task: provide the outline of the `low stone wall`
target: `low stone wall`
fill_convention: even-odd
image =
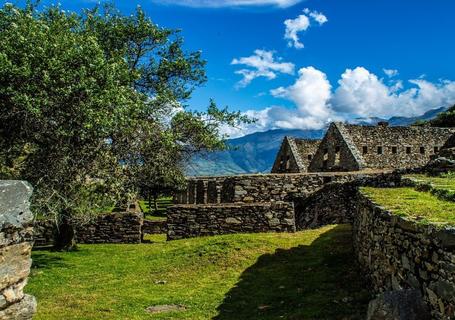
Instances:
[[[95,220],[87,224],[81,224],[76,227],[76,242],[82,244],[121,243],[141,243],[143,218],[142,213],[132,212],[117,212],[98,216]],[[35,230],[34,237],[36,246],[51,245],[53,242],[53,234],[55,229],[55,225],[53,221],[45,220],[35,222]]]
[[[241,203],[217,205],[179,205],[168,208],[168,240],[172,240],[195,237],[235,233],[274,232],[295,232],[295,226],[294,209],[292,203],[282,202],[243,204]]]
[[[32,224],[33,218],[29,208],[29,199],[32,193],[32,189],[30,185],[25,182],[17,181],[0,181],[0,319],[20,319],[24,320],[31,319],[36,310],[36,302],[34,297],[24,294],[23,290],[27,282],[27,278],[29,274],[31,265],[32,232],[33,230]]]
[[[105,215],[101,215],[91,223],[86,225],[82,225],[76,228],[76,241],[79,243],[96,244],[105,243],[141,243],[141,227],[143,223],[143,217],[141,213],[131,212],[125,213],[114,213]]]
[[[142,235],[147,234],[165,234],[167,231],[167,222],[166,220],[160,221],[156,221],[146,220],[144,219],[142,227]]]
[[[345,224],[352,223],[352,215],[355,210],[356,204],[356,200],[357,186],[353,183],[342,184],[334,183],[328,185],[306,198],[302,199],[296,199],[294,202],[295,207],[296,229],[301,230],[309,229],[332,224]]]
[[[358,194],[357,207],[353,216],[353,237],[355,250],[360,264],[376,292],[412,288],[420,290],[425,300],[431,308],[433,319],[455,319],[455,229],[442,229],[432,225],[423,225],[392,214],[374,203],[362,194]]]

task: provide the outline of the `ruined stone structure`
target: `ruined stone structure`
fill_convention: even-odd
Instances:
[[[274,173],[304,173],[308,171],[308,167],[316,152],[321,140],[303,139],[299,139],[285,136],[282,143],[271,172]]]
[[[29,274],[31,265],[31,250],[32,246],[33,218],[29,208],[29,199],[32,193],[32,189],[30,185],[25,182],[19,181],[0,181],[0,320],[28,320],[32,318],[36,310],[36,302],[33,296],[24,294],[23,290],[27,282],[27,278]]]
[[[86,244],[125,243],[141,243],[142,236],[143,214],[136,212],[115,212],[117,213],[106,214],[97,216],[95,220],[87,223],[77,224],[75,232],[76,243]],[[55,228],[55,223],[51,220],[40,220],[35,222],[34,239],[36,246],[43,246],[53,244]]]
[[[184,205],[176,207],[171,207],[168,212],[168,240],[175,240],[184,238],[219,235],[223,234],[236,233],[273,232],[296,232],[293,204],[288,202],[265,202],[252,204],[234,203],[218,205]]]
[[[168,210],[168,239],[171,240],[204,235],[211,235],[238,232],[291,232],[325,224],[350,222],[352,213],[351,198],[348,193],[356,185],[393,186],[398,185],[401,180],[400,176],[391,172],[387,173],[372,173],[366,174],[358,172],[351,173],[324,173],[251,175],[228,177],[206,177],[189,179],[187,190],[175,196],[176,204]],[[336,196],[333,192],[326,198],[327,190],[337,190]],[[344,188],[351,188],[341,195],[337,193]],[[353,185],[344,187],[343,183],[352,183]]]
[[[353,214],[353,236],[356,255],[365,275],[369,280],[376,292],[382,292],[394,290],[413,289],[420,291],[424,299],[430,307],[432,314],[432,319],[455,319],[455,228],[442,228],[432,224],[426,225],[393,214],[376,205],[363,195],[359,193],[356,208]]]
[[[421,167],[429,161],[432,155],[437,154],[454,132],[455,128],[415,127],[389,127],[387,123],[380,123],[376,126],[364,126],[339,123],[332,123],[329,128],[309,166],[309,172],[334,171],[352,171],[370,169],[404,169]]]

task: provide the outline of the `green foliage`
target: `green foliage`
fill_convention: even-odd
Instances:
[[[131,245],[81,245],[79,251],[64,254],[44,251],[34,251],[32,272],[26,290],[39,300],[38,312],[34,319],[41,320],[64,319],[193,319],[309,319],[363,319],[370,295],[361,281],[352,250],[351,229],[347,226],[332,226],[290,234],[263,234],[231,235],[166,242],[163,236],[153,236],[148,238],[153,244]],[[149,315],[145,310],[149,305],[180,304],[186,306],[186,311]]]
[[[409,187],[405,188],[377,188],[365,187],[360,189],[375,202],[398,215],[407,216],[425,223],[434,223],[455,225],[455,203],[439,199],[428,192],[421,192]]]
[[[85,214],[89,211],[113,202],[125,203],[135,196],[140,189],[157,194],[174,190],[184,183],[182,168],[186,160],[195,152],[218,150],[224,147],[224,137],[220,135],[220,126],[237,124],[248,120],[239,114],[218,109],[213,101],[206,113],[198,113],[185,110],[185,103],[195,88],[206,81],[204,65],[200,52],[185,52],[179,32],[159,27],[150,20],[139,7],[135,15],[123,16],[112,6],[96,7],[81,14],[63,12],[59,7],[51,7],[40,12],[30,5],[23,9],[7,3],[0,11],[0,120],[0,178],[26,179],[35,187],[33,206],[37,212],[59,218]]]

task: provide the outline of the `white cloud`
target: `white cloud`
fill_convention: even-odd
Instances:
[[[194,7],[198,8],[199,7],[203,8],[206,7],[210,8],[231,7],[254,6],[273,6],[281,8],[285,8],[290,7],[296,4],[301,2],[303,0],[152,0],[155,2],[164,4]]]
[[[294,84],[288,87],[280,87],[271,91],[272,95],[278,98],[286,99],[294,103],[296,109],[291,109],[279,106],[268,107],[262,110],[250,110],[244,113],[259,120],[256,124],[242,126],[231,132],[236,136],[239,136],[257,131],[263,131],[280,128],[293,129],[322,129],[329,121],[351,120],[357,117],[376,117],[389,118],[393,116],[404,116],[408,117],[421,115],[428,111],[442,106],[447,107],[455,104],[455,81],[443,80],[435,82],[431,82],[422,78],[408,80],[406,89],[401,79],[386,82],[365,68],[346,69],[338,82],[338,86],[334,91],[325,73],[312,67],[307,67],[299,70],[299,74]]]
[[[390,78],[392,78],[398,75],[399,74],[398,70],[392,69],[383,69],[383,72]]]
[[[304,44],[300,40],[299,33],[305,31],[309,29],[311,25],[311,20],[315,21],[320,25],[322,25],[328,21],[327,17],[323,14],[319,12],[310,10],[307,8],[303,10],[303,14],[294,19],[288,19],[284,21],[285,27],[285,33],[284,37],[288,42],[288,46],[300,49],[304,48]]]
[[[321,120],[326,120],[330,117],[331,111],[328,104],[331,94],[331,86],[324,73],[310,66],[310,67],[299,69],[299,77],[294,84],[286,88],[281,87],[271,91],[271,94],[276,97],[286,98],[295,103],[299,112],[299,116],[310,117],[318,121]]]
[[[287,62],[281,62],[281,57],[275,60],[273,51],[255,50],[254,55],[237,59],[233,59],[231,63],[233,65],[243,65],[249,68],[248,69],[244,68],[236,71],[235,73],[243,76],[243,78],[237,85],[238,88],[245,87],[251,83],[255,79],[259,77],[263,77],[269,80],[275,79],[278,73],[289,74],[294,74],[295,65]]]
[[[409,88],[403,90],[403,82],[399,80],[391,84],[386,84],[374,74],[362,67],[358,67],[354,70],[348,69],[343,73],[338,83],[339,85],[332,99],[332,104],[335,111],[339,113],[345,113],[368,117],[375,116],[383,117],[400,116],[413,116],[420,115],[432,109],[444,106],[449,106],[455,102],[455,81],[441,81],[434,83],[421,79],[408,80]]]

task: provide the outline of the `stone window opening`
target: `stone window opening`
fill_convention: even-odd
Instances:
[[[323,168],[326,169],[328,168],[328,149],[326,148],[322,151],[324,151],[323,162]]]
[[[310,162],[312,160],[313,156],[312,154],[308,154],[307,158]]]
[[[285,167],[287,171],[289,169],[290,165],[290,157],[289,154],[286,158],[286,167]]]
[[[407,146],[409,147],[406,147],[406,154],[411,154],[411,147]]]
[[[396,146],[392,146],[391,148],[392,152],[392,154],[397,154],[398,151]]]
[[[420,149],[420,154],[425,154],[425,147],[421,146]]]
[[[382,146],[378,146],[377,149],[377,154],[381,155],[382,153],[383,155],[383,150]]]
[[[367,146],[363,146],[362,152],[364,153],[362,154],[367,154],[368,152],[368,147]]]
[[[436,155],[439,151],[439,148],[440,147],[436,146],[434,148],[434,152]]]
[[[336,167],[337,166],[340,164],[340,150],[341,150],[339,146],[336,146],[335,149],[335,159],[334,163]]]

